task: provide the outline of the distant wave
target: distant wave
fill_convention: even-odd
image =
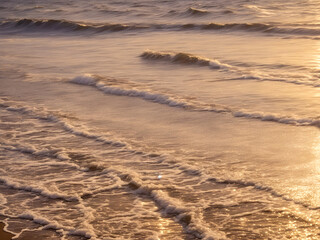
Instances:
[[[320,35],[320,28],[290,27],[278,26],[270,24],[262,23],[228,23],[224,24],[216,23],[210,23],[208,24],[186,24],[182,26],[182,28],[187,29],[211,30],[217,30],[240,31],[258,32],[267,33],[282,34],[295,35],[300,35],[315,36]]]
[[[261,112],[254,112],[244,109],[239,109],[219,104],[210,104],[201,102],[194,100],[189,100],[182,97],[174,96],[158,92],[155,92],[149,89],[139,89],[139,86],[130,86],[130,84],[124,84],[113,79],[110,81],[106,78],[100,76],[87,74],[88,75],[78,76],[70,80],[70,82],[82,85],[92,86],[106,94],[116,95],[120,96],[137,97],[149,101],[170,106],[171,107],[177,107],[192,111],[202,111],[220,113],[228,113],[235,117],[239,117],[264,121],[268,121],[299,126],[315,126],[320,128],[320,118],[300,118],[296,116],[291,116]]]
[[[85,31],[89,31],[97,33],[108,31],[114,32],[118,31],[131,30],[135,30],[148,28],[148,26],[137,25],[115,24],[93,24],[77,22],[64,20],[44,19],[45,20],[39,19],[18,19],[20,20],[3,21],[0,23],[0,27],[19,29],[37,30],[58,31],[56,30],[64,31],[81,32]]]
[[[54,31],[77,32],[104,33],[102,32],[115,32],[128,30],[132,31],[145,30],[157,31],[162,30],[203,30],[210,31],[208,30],[217,31],[240,31],[255,32],[279,34],[306,36],[320,36],[320,28],[311,28],[298,26],[294,27],[288,27],[262,23],[215,23],[195,24],[191,23],[187,24],[154,24],[150,23],[142,24],[102,23],[101,24],[95,23],[78,22],[60,19],[29,19],[25,18],[25,19],[4,20],[0,22],[0,27],[5,30],[8,29],[40,31]],[[190,14],[204,14],[203,10],[192,8],[190,8],[186,11]]]

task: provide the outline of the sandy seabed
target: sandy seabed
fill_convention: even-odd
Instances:
[[[1,222],[0,223],[0,239],[3,240],[11,240],[14,235],[3,230],[5,226],[5,224]]]

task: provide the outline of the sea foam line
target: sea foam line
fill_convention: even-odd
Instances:
[[[81,201],[81,198],[78,196],[71,196],[61,193],[56,192],[52,192],[48,190],[38,186],[24,185],[20,183],[14,181],[8,178],[2,177],[0,177],[0,182],[6,186],[13,189],[18,190],[35,193],[47,197],[51,199],[59,199],[67,201],[73,201],[77,202]]]
[[[170,106],[171,107],[176,107],[194,111],[203,111],[219,113],[228,113],[235,117],[261,120],[262,121],[268,121],[298,126],[313,126],[320,127],[320,118],[302,118],[291,116],[260,112],[253,112],[248,110],[235,108],[218,104],[208,104],[197,101],[178,98],[160,93],[156,93],[151,90],[140,90],[136,87],[131,87],[127,84],[122,87],[120,81],[116,86],[113,86],[115,80],[113,78],[111,84],[108,78],[104,78],[96,75],[86,74],[87,75],[78,76],[70,80],[70,82],[82,85],[92,86],[106,94],[121,96],[136,97],[149,101]]]
[[[39,108],[27,106],[21,106],[21,105],[11,101],[11,102],[4,99],[0,99],[0,107],[1,107],[9,111],[22,113],[33,117],[37,119],[44,120],[57,123],[61,125],[65,131],[69,132],[75,135],[80,136],[100,142],[113,146],[118,147],[122,147],[131,148],[127,144],[119,141],[110,140],[103,136],[91,133],[86,129],[82,125],[81,127],[77,127],[68,122],[62,114],[49,111],[43,108]],[[26,149],[26,151],[32,151],[34,150]]]
[[[17,218],[30,220],[37,224],[42,225],[44,230],[48,229],[53,230],[55,230],[63,236],[67,235],[80,236],[89,239],[93,240],[97,240],[96,235],[91,227],[88,229],[78,229],[70,227],[67,227],[60,224],[56,221],[53,221],[46,218],[38,215],[30,211],[27,211],[15,217]]]
[[[165,216],[173,218],[183,226],[185,231],[190,234],[198,238],[206,240],[226,240],[228,239],[224,233],[218,230],[213,230],[207,227],[205,223],[201,221],[201,217],[196,213],[196,209],[186,207],[184,203],[180,202],[180,200],[169,197],[168,194],[160,189],[157,189],[157,186],[143,182],[137,174],[132,173],[128,173],[123,170],[120,174],[120,178],[124,181],[128,183],[128,186],[132,189],[134,194],[141,195],[146,195],[150,197],[158,207]]]

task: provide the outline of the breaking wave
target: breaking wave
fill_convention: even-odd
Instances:
[[[209,66],[212,68],[216,69],[229,68],[233,68],[230,65],[222,63],[219,61],[215,59],[211,59],[187,53],[179,52],[181,53],[169,52],[160,52],[148,50],[145,51],[139,56],[145,59],[158,60],[168,60],[175,63],[186,64],[195,64],[203,66]]]
[[[303,80],[292,79],[292,76],[288,75],[288,78],[270,75],[265,73],[253,72],[242,67],[234,66],[229,64],[223,63],[216,59],[212,59],[188,53],[178,52],[166,52],[146,50],[139,56],[142,58],[148,60],[161,60],[168,61],[174,63],[185,64],[192,65],[205,66],[209,67],[213,69],[219,69],[239,74],[241,77],[233,80],[250,79],[265,81],[271,81],[282,82],[299,85],[304,85],[314,87],[320,87],[320,83],[317,81],[311,81],[308,77],[304,76],[298,76]]]
[[[83,85],[91,86],[107,94],[122,96],[135,97],[141,98],[145,100],[174,107],[181,108],[192,111],[202,111],[218,113],[225,113],[230,114],[235,117],[239,117],[264,121],[268,121],[299,126],[315,126],[320,128],[320,118],[300,118],[296,116],[291,116],[261,112],[254,112],[244,109],[238,109],[233,107],[217,104],[210,104],[175,96],[153,91],[149,89],[144,89],[141,87],[128,83],[123,83],[112,78],[106,78],[96,75],[86,74],[88,75],[78,76],[70,80],[71,83]]]

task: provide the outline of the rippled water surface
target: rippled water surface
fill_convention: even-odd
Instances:
[[[207,1],[154,1],[150,0],[130,1],[16,1],[0,1],[0,221],[5,223],[5,230],[15,235],[14,239],[80,240],[85,239],[145,239],[160,240],[229,239],[233,240],[268,239],[306,239],[315,240],[320,238],[320,132],[320,28],[319,1]]]

